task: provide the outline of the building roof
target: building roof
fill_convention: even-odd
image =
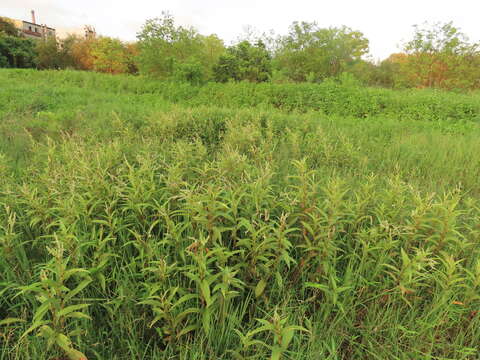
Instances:
[[[34,23],[27,21],[23,20],[21,20],[25,23],[40,27],[43,27],[44,25]],[[51,28],[45,25],[46,28],[50,30],[56,30],[53,28]]]

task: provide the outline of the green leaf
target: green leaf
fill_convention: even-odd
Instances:
[[[68,293],[65,297],[64,301],[67,302],[77,295],[79,293],[86,287],[91,283],[92,279],[88,278],[84,280],[77,286],[77,287],[69,292]]]
[[[280,273],[277,271],[275,274],[277,285],[281,290],[283,287],[283,279]]]
[[[33,317],[33,321],[41,320],[45,314],[49,309],[49,307],[53,301],[51,298],[40,305],[35,312],[34,316]]]
[[[175,322],[174,320],[175,325],[178,325],[184,318],[186,316],[191,314],[200,313],[200,309],[194,308],[190,308],[186,310],[175,316]]]
[[[401,251],[401,255],[403,264],[405,265],[410,263],[410,260],[407,254],[403,249],[402,247]]]
[[[273,330],[273,326],[270,324],[268,325],[262,326],[247,333],[247,337],[249,337],[249,338],[257,334],[258,333],[266,331],[271,331]]]
[[[34,324],[27,329],[22,335],[21,338],[23,338],[24,337],[38,328],[44,325],[46,325],[50,323],[50,321],[37,321],[39,322],[34,322]]]
[[[57,345],[66,351],[69,349],[70,349],[71,345],[72,344],[70,339],[66,336],[62,334],[58,334],[56,340]]]
[[[195,294],[188,294],[183,296],[170,308],[173,309],[178,306],[187,301],[193,299],[195,299],[199,296]]]
[[[88,273],[88,271],[84,269],[80,268],[73,268],[75,269],[70,269],[66,271],[65,272],[63,276],[64,281],[66,282],[69,278],[75,274],[80,273]]]
[[[198,325],[190,325],[185,327],[177,334],[177,338],[179,338],[184,335],[188,333],[197,329],[198,329]]]
[[[65,318],[72,318],[81,319],[79,318],[91,320],[91,318],[90,316],[86,314],[81,312],[75,312],[77,311],[73,312],[72,312],[65,316]]]
[[[144,305],[149,305],[155,308],[160,308],[162,304],[160,301],[151,299],[149,299],[141,301],[137,304]]]
[[[96,275],[98,280],[99,280],[100,284],[101,287],[104,292],[106,291],[106,280],[105,276],[101,273],[100,273]]]
[[[75,305],[70,305],[58,312],[57,317],[60,317],[65,316],[71,313],[85,308],[89,306],[88,304],[79,304]]]
[[[70,337],[78,336],[84,333],[86,331],[82,329],[77,329],[70,331],[68,334],[69,338]]]
[[[34,292],[39,293],[43,291],[42,284],[39,282],[26,286],[25,286],[18,288],[21,290],[14,296],[16,297],[26,292]]]
[[[152,325],[155,325],[158,321],[163,319],[164,317],[164,315],[162,314],[158,315],[152,320],[152,321],[149,325],[150,328],[154,326]]]
[[[87,357],[81,352],[77,350],[71,348],[67,350],[65,350],[70,360],[87,360]]]
[[[203,297],[206,303],[206,304],[208,308],[210,306],[212,302],[210,292],[210,288],[209,284],[205,278],[201,283],[200,285],[200,289]]]
[[[281,347],[277,346],[273,346],[271,355],[270,360],[279,360],[282,354],[282,350]]]
[[[210,309],[206,308],[204,312],[202,318],[202,322],[204,333],[208,335],[210,331],[210,320],[211,314]]]
[[[267,282],[263,279],[261,279],[258,283],[255,288],[255,294],[256,298],[260,297],[264,291],[267,284]]]
[[[26,320],[18,318],[6,318],[0,321],[0,326],[5,325],[9,325],[14,323],[25,322],[26,322]]]
[[[49,339],[50,342],[55,339],[57,335],[51,327],[47,325],[43,325],[40,329],[39,331],[39,335],[47,339]]]
[[[292,327],[288,327],[282,330],[282,341],[281,346],[284,351],[286,351],[294,335],[295,329],[291,328]]]
[[[310,287],[322,290],[323,291],[329,291],[329,290],[328,286],[321,284],[309,282],[307,282],[303,285],[306,287]]]

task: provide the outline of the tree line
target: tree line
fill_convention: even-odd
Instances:
[[[41,69],[73,69],[118,74],[139,74],[163,80],[181,81],[199,85],[212,81],[221,82],[239,81],[284,83],[305,82],[316,83],[348,73],[364,85],[396,88],[425,87],[448,89],[478,89],[480,85],[480,45],[469,40],[467,36],[451,23],[438,23],[415,26],[412,38],[404,44],[401,51],[380,62],[368,60],[369,41],[363,33],[345,26],[324,28],[313,22],[293,22],[285,35],[257,34],[251,30],[239,38],[237,42],[228,46],[216,35],[202,35],[195,28],[178,25],[172,15],[165,12],[159,17],[147,20],[138,34],[136,42],[128,43],[114,38],[102,36],[94,39],[83,39],[72,35],[60,41],[51,38],[40,41],[23,38],[8,19],[0,19],[0,67],[36,68]]]

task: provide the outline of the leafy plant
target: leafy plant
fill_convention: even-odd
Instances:
[[[62,242],[57,238],[54,248],[47,248],[53,258],[40,273],[40,281],[20,288],[19,296],[25,293],[33,293],[36,299],[40,304],[35,311],[30,327],[23,333],[22,338],[33,332],[47,340],[48,349],[53,345],[60,347],[68,356],[72,360],[79,360],[86,359],[85,355],[74,348],[72,338],[80,336],[84,332],[78,320],[82,319],[91,320],[89,316],[82,311],[90,305],[86,303],[74,303],[79,300],[77,296],[90,284],[91,279],[85,269],[77,268],[68,268],[69,258],[64,258],[64,250]],[[67,288],[67,282],[76,276],[82,280],[73,289]]]

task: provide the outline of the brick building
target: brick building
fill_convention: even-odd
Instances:
[[[32,17],[31,22],[22,20],[13,20],[14,24],[25,37],[35,39],[44,39],[50,37],[56,38],[56,30],[47,26],[44,24],[36,24],[35,13],[32,9]]]

